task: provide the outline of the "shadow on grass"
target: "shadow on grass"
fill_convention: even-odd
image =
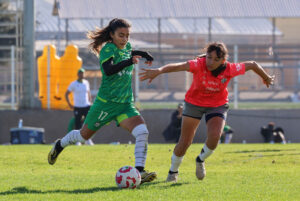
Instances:
[[[178,182],[176,183],[172,182],[160,181],[156,181],[158,182],[153,182],[144,184],[139,188],[143,188],[144,186],[146,187],[152,185],[150,186],[152,187],[162,189],[164,188],[165,189],[173,187],[179,187],[186,184],[190,184],[190,182]],[[166,186],[156,185],[157,186],[151,186],[154,185],[156,184],[166,184]]]
[[[289,156],[296,155],[300,155],[300,153],[290,153],[288,154],[284,153],[280,153],[282,154],[278,154],[264,155],[250,155],[247,157],[258,157],[258,156],[263,157],[267,157],[282,156],[286,156],[291,155]]]
[[[61,189],[57,190],[48,190],[44,191],[32,189],[28,189],[28,188],[23,186],[21,187],[16,187],[11,189],[11,190],[0,192],[0,195],[5,195],[24,194],[40,194],[59,193],[67,193],[71,194],[86,193],[94,193],[106,191],[117,191],[124,190],[117,187],[98,187],[87,189],[83,189],[65,190]],[[187,182],[185,183],[173,183],[169,186],[161,187],[163,186],[157,186],[160,188],[164,188],[175,187],[180,186],[186,184],[190,184]],[[146,183],[139,187],[140,188],[142,188],[150,186],[161,183],[166,183],[168,182],[160,181],[158,182],[156,182]]]
[[[0,192],[0,195],[4,195],[19,194],[39,194],[58,193],[68,193],[72,194],[83,193],[92,193],[104,191],[116,191],[123,190],[116,187],[98,187],[87,189],[83,189],[65,190],[53,190],[43,191],[39,190],[29,189],[28,188],[23,186],[24,187],[16,187],[8,191]]]
[[[240,151],[228,152],[225,153],[235,153],[237,154],[240,153],[246,153],[261,152],[274,152],[289,151],[296,151],[296,149],[264,149],[262,150],[244,150]]]

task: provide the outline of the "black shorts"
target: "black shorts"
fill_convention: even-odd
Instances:
[[[81,129],[82,125],[82,123],[87,115],[90,108],[90,106],[86,106],[88,107],[74,107],[74,111],[75,123],[75,128],[76,130]]]
[[[184,104],[183,112],[183,116],[186,116],[194,118],[201,120],[201,119],[204,113],[206,122],[210,119],[217,116],[222,118],[225,120],[226,120],[228,109],[229,111],[229,106],[227,103],[221,106],[217,107],[203,107],[195,105],[192,104],[185,101]]]

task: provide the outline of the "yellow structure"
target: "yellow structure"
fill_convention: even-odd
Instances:
[[[73,45],[70,45],[66,47],[64,55],[60,58],[60,62],[59,69],[60,73],[59,74],[59,88],[57,96],[62,99],[61,100],[59,106],[59,107],[55,109],[62,109],[67,110],[65,109],[70,109],[65,98],[65,93],[67,89],[71,82],[77,80],[77,73],[80,68],[81,68],[82,64],[82,60],[78,55],[78,50],[77,46]],[[71,102],[73,105],[73,93],[68,97]]]
[[[48,48],[50,48],[50,58],[49,62],[50,66],[49,68],[50,72],[49,74],[50,82],[50,108],[55,108],[57,103],[56,102],[55,96],[58,92],[58,85],[57,87],[58,79],[58,71],[60,59],[56,54],[56,50],[55,46],[51,45],[44,47],[42,55],[38,58],[38,70],[39,92],[39,97],[41,101],[42,107],[43,108],[47,108],[48,106]]]
[[[38,70],[39,92],[39,97],[41,101],[42,108],[48,108],[48,51],[48,47],[50,47],[50,93],[50,109],[61,109],[65,110],[70,109],[65,99],[65,93],[68,87],[71,82],[77,79],[77,71],[81,68],[82,64],[82,60],[78,55],[78,48],[73,45],[69,45],[66,49],[64,54],[60,59],[56,54],[56,49],[54,45],[50,45],[44,47],[42,55],[38,59]],[[73,105],[73,98],[74,97],[70,96],[70,100]]]

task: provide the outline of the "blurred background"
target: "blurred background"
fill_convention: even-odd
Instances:
[[[250,72],[234,81],[232,80],[228,87],[230,100],[239,102],[233,108],[287,109],[291,108],[296,109],[300,108],[299,100],[300,80],[300,0],[184,0],[97,0],[0,0],[0,108],[5,110],[38,109],[42,107],[40,90],[43,86],[39,80],[39,71],[38,60],[50,44],[54,49],[54,55],[61,59],[64,55],[66,48],[71,45],[78,49],[78,56],[82,62],[82,66],[86,71],[86,78],[90,82],[93,99],[97,93],[101,82],[101,75],[98,58],[89,52],[87,47],[89,43],[85,34],[96,27],[105,27],[114,16],[128,19],[132,24],[130,41],[134,49],[149,51],[155,58],[152,68],[157,68],[167,63],[191,60],[197,55],[203,53],[203,49],[209,41],[222,41],[228,46],[230,62],[253,60],[257,61],[271,74],[276,75],[276,81],[274,86],[267,88],[262,84],[262,80]],[[192,74],[185,72],[179,72],[160,76],[149,85],[145,82],[139,82],[134,75],[133,85],[136,100],[141,109],[170,108],[175,108],[178,103],[184,101],[184,96],[192,81]],[[146,66],[141,61],[135,71]],[[56,79],[54,75],[47,75],[46,79]],[[62,72],[64,77],[68,77],[68,72]],[[55,85],[57,91],[63,86]],[[270,120],[266,117],[264,123]]]
[[[276,75],[275,86],[267,90],[261,80],[251,72],[238,79],[238,101],[298,101],[292,98],[295,92],[298,96],[300,77],[300,34],[300,18],[294,12],[295,7],[291,3],[299,5],[299,0],[288,1],[280,8],[280,1],[265,0],[259,3],[255,1],[244,1],[245,4],[249,3],[249,8],[242,6],[243,10],[233,12],[232,9],[239,9],[239,1],[226,1],[226,6],[222,5],[225,1],[188,1],[181,7],[182,1],[171,1],[174,5],[169,7],[165,0],[164,13],[154,7],[160,8],[160,1],[153,1],[151,5],[153,10],[151,14],[140,12],[148,5],[148,1],[142,1],[120,13],[131,22],[132,26],[131,42],[134,48],[149,51],[155,58],[153,68],[172,62],[186,61],[201,53],[208,41],[223,41],[228,47],[230,56],[229,61],[234,62],[234,45],[237,49],[237,61],[256,60],[270,73]],[[92,95],[95,96],[101,82],[101,76],[97,57],[89,52],[87,47],[89,42],[86,37],[87,31],[100,27],[106,26],[113,17],[119,16],[120,11],[114,7],[106,6],[112,4],[107,1],[65,1],[44,0],[30,1],[34,6],[27,6],[32,16],[25,15],[23,0],[6,0],[0,2],[0,30],[0,107],[10,108],[13,103],[15,108],[23,107],[38,107],[38,93],[39,85],[37,77],[37,58],[42,55],[43,48],[47,45],[51,44],[55,46],[57,55],[62,56],[67,45],[74,44],[79,48],[79,56],[82,60],[82,67],[87,70],[87,79],[91,82]],[[161,76],[149,85],[144,82],[139,84],[139,101],[183,101],[185,92],[189,87],[192,79],[189,73],[180,72]],[[25,69],[24,56],[28,50],[24,49],[24,35],[29,32],[23,28],[26,22],[32,24],[33,44],[35,60],[31,61],[34,66],[29,69]],[[191,2],[198,7],[189,13],[189,6]],[[275,7],[264,11],[261,5],[271,5]],[[119,0],[112,3],[121,4],[135,2]],[[233,82],[229,86],[230,92],[232,92]],[[83,2],[86,8],[81,8]],[[141,61],[139,67],[144,67]],[[233,99],[233,92],[229,96]],[[185,17],[182,12],[187,12]],[[102,13],[104,8],[106,12]]]

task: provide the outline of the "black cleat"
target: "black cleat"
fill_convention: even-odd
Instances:
[[[61,140],[59,139],[57,139],[54,144],[51,150],[48,155],[48,162],[51,166],[52,165],[55,163],[58,156],[62,151],[65,148],[61,147]]]
[[[145,183],[146,182],[151,182],[157,178],[157,176],[156,172],[150,172],[143,170],[145,171],[140,172],[141,176],[141,184]]]

